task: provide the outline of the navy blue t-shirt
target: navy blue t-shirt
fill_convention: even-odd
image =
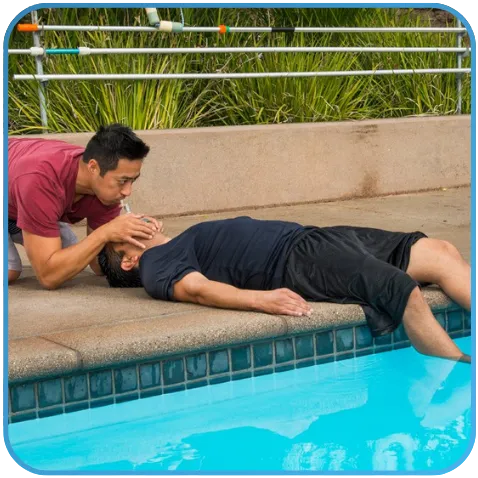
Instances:
[[[226,283],[241,289],[271,290],[282,286],[285,263],[291,246],[305,229],[302,225],[291,222],[258,220],[246,217],[206,222],[195,225],[163,245],[156,246],[144,252],[139,263],[141,280],[147,293],[155,299],[173,300],[173,285],[189,273],[196,271],[201,273],[210,280]]]

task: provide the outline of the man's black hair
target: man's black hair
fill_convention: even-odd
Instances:
[[[130,271],[126,271],[121,268],[121,262],[125,252],[116,252],[110,244],[106,244],[98,255],[98,262],[103,273],[106,277],[110,287],[121,288],[125,288],[142,287],[142,282],[140,276],[138,267],[134,267]]]
[[[143,160],[149,152],[150,148],[127,126],[116,123],[106,126],[101,126],[88,143],[83,154],[83,162],[88,163],[91,159],[95,159],[98,163],[100,168],[100,174],[102,177],[109,171],[117,169],[119,159],[136,160]]]

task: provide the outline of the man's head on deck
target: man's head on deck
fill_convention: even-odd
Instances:
[[[164,244],[171,240],[160,231],[151,240],[147,241],[141,240],[147,248],[143,249],[127,242],[115,243],[107,243],[98,256],[98,261],[102,271],[111,287],[123,288],[142,287],[142,284],[139,272],[139,261],[143,253],[150,248]]]

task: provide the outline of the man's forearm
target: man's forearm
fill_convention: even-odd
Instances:
[[[255,310],[272,314],[301,316],[305,315],[310,316],[312,309],[304,298],[286,287],[272,290],[243,290],[227,284],[209,280],[199,272],[192,272],[179,281],[174,286],[174,296],[176,300],[193,302],[209,306],[232,309],[247,310]]]
[[[95,258],[104,246],[107,241],[106,236],[101,226],[84,239],[76,244],[54,252],[46,262],[36,267],[35,272],[39,280],[44,287],[48,289],[54,289],[75,276],[87,267]]]
[[[261,292],[262,291],[246,290],[239,289],[230,285],[213,281],[209,281],[197,290],[194,301],[202,305],[213,306],[213,307],[244,310],[258,310],[258,297]]]

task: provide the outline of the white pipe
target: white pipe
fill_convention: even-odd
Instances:
[[[342,33],[346,32],[350,33],[373,32],[419,32],[438,33],[442,32],[455,33],[461,32],[466,33],[466,28],[450,27],[366,27],[362,28],[348,27],[296,27],[293,32],[300,33],[332,33],[337,32]],[[38,25],[38,30],[51,31],[119,31],[142,32],[158,32],[158,29],[154,27],[126,26],[101,26],[57,25]],[[249,32],[258,32],[271,33],[273,29],[272,27],[229,27],[230,33]],[[184,26],[183,32],[219,32],[219,27],[188,27]]]
[[[456,77],[457,91],[457,113],[460,114],[462,113],[462,75],[457,73]],[[457,68],[462,68],[462,64],[463,54],[457,54]],[[457,47],[461,47],[464,34],[460,33],[457,36]],[[457,20],[458,27],[462,26],[461,25],[461,21]]]
[[[454,27],[447,28],[445,27],[362,27],[296,27],[293,32],[302,33],[330,33],[337,32],[341,33],[346,32],[350,33],[361,32],[428,32],[432,33],[445,32],[450,32],[456,28]],[[271,32],[275,29],[271,27],[229,27],[231,33],[234,32]],[[201,31],[195,29],[200,27],[190,27],[190,31]]]
[[[176,48],[98,48],[80,47],[80,54],[84,55],[89,54],[93,55],[114,54],[206,54],[229,53],[306,53],[321,52],[325,53],[340,52],[388,53],[399,52],[406,53],[419,52],[466,53],[470,49],[463,47],[359,47],[232,47]],[[31,49],[29,50],[21,49],[23,50],[8,50],[8,54],[24,54],[39,55],[45,52]]]
[[[150,26],[156,26],[160,24],[159,15],[158,17],[157,9],[155,8],[145,8],[146,13],[149,21]]]
[[[443,68],[441,69],[418,69],[388,70],[369,70],[347,71],[293,72],[275,72],[253,73],[215,73],[155,74],[52,74],[42,75],[18,74],[13,76],[14,80],[120,80],[159,80],[176,79],[180,80],[191,79],[228,79],[251,78],[268,78],[291,77],[328,77],[351,76],[367,76],[382,75],[405,74],[433,74],[456,73],[470,73],[472,68]]]
[[[45,129],[48,128],[48,124],[46,94],[46,82],[40,82],[38,86],[38,90],[40,106],[40,113],[42,125]],[[43,69],[43,58],[38,55],[35,58],[36,67],[36,71],[38,75],[42,75],[44,70]],[[33,43],[34,45],[33,50],[41,48],[40,36],[39,32],[33,32]],[[32,23],[38,23],[38,15],[36,11],[31,12]]]
[[[20,49],[16,50],[10,49],[8,50],[8,54],[14,54],[18,55],[25,54],[32,55],[33,57],[32,49]]]

